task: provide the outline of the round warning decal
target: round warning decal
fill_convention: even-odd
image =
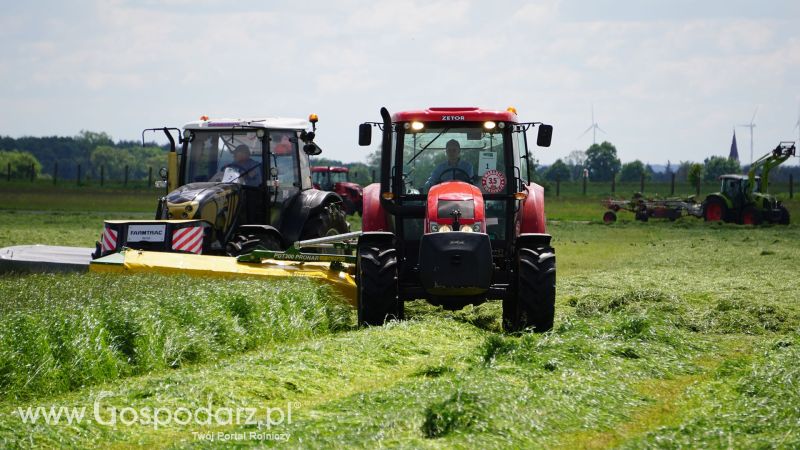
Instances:
[[[484,173],[481,181],[483,190],[487,193],[495,194],[500,192],[504,189],[506,182],[505,176],[502,172],[495,170],[489,170]]]

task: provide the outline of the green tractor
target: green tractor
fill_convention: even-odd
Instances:
[[[751,166],[746,176],[730,174],[720,176],[721,184],[721,191],[708,195],[703,203],[703,215],[706,221],[722,221],[743,224],[756,225],[762,222],[784,224],[790,224],[790,215],[785,206],[774,196],[768,193],[769,179],[769,174],[772,168],[776,167],[795,155],[796,147],[793,141],[781,141],[777,147],[754,162]],[[755,176],[760,168],[761,176]]]

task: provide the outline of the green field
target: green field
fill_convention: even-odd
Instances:
[[[408,305],[408,320],[378,328],[356,329],[354,313],[327,288],[303,281],[273,283],[161,276],[43,275],[4,275],[0,279],[0,447],[153,447],[288,446],[294,448],[386,447],[433,448],[800,448],[800,284],[796,269],[800,263],[800,232],[797,203],[790,204],[795,219],[790,227],[745,227],[685,218],[675,223],[624,221],[608,227],[598,223],[603,211],[597,198],[572,194],[547,200],[559,271],[555,330],[545,334],[510,335],[500,332],[500,305],[494,302],[457,312],[446,312],[419,302]],[[59,201],[0,211],[0,246],[37,242],[87,246],[93,244],[103,218],[150,215],[151,207],[115,209],[86,196],[94,211],[43,213],[31,210],[58,207]],[[106,423],[112,411],[133,413],[151,410],[255,408],[258,421],[291,412],[291,419],[262,425],[228,422],[152,425],[139,420],[112,426],[95,421],[93,410],[96,401]],[[79,424],[24,423],[19,411],[39,406],[86,408],[86,419]],[[216,432],[233,433],[233,441],[208,441]],[[288,442],[275,442],[253,432],[288,436]]]

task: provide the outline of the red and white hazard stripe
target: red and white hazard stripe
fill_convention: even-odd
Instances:
[[[176,251],[183,251],[198,254],[202,254],[203,234],[203,227],[199,226],[194,227],[187,227],[174,230],[172,236],[172,249]]]
[[[101,237],[101,243],[102,253],[106,253],[115,251],[117,246],[117,240],[118,232],[109,227],[105,227],[103,233]]]

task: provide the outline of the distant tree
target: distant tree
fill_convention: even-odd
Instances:
[[[622,165],[619,177],[620,181],[625,182],[631,182],[640,181],[642,174],[644,174],[646,179],[650,179],[652,176],[652,169],[648,164],[647,168],[640,160],[634,160],[636,161],[629,162]]]
[[[125,149],[118,149],[110,146],[102,145],[97,147],[91,152],[90,159],[95,177],[99,177],[103,166],[104,175],[107,180],[121,180],[124,176],[124,172],[125,166],[134,167],[135,160],[131,153]]]
[[[703,165],[698,163],[694,163],[689,166],[687,173],[687,180],[691,185],[695,185],[702,180],[703,174]]]
[[[688,172],[692,165],[692,161],[681,161],[678,166],[676,173],[676,180],[688,180]]]
[[[572,179],[577,180],[581,178],[583,170],[585,166],[586,160],[586,152],[581,150],[572,150],[565,159],[566,164],[570,170]]]
[[[553,164],[548,167],[544,174],[544,178],[549,181],[554,181],[558,180],[563,181],[570,181],[571,173],[569,167],[561,159],[557,159]]]
[[[741,169],[738,161],[725,157],[717,156],[713,156],[704,160],[704,181],[715,181],[720,175],[727,174],[735,174],[740,173]]]
[[[10,163],[11,178],[29,178],[31,175],[31,167],[33,167],[34,173],[34,177],[38,177],[41,172],[42,166],[35,156],[28,152],[22,152],[14,150],[12,151],[0,151],[0,170],[5,177]]]
[[[590,180],[595,181],[610,181],[614,174],[619,171],[621,163],[617,156],[617,151],[614,145],[606,141],[599,144],[593,144],[586,152],[587,159],[585,163],[590,173]]]

